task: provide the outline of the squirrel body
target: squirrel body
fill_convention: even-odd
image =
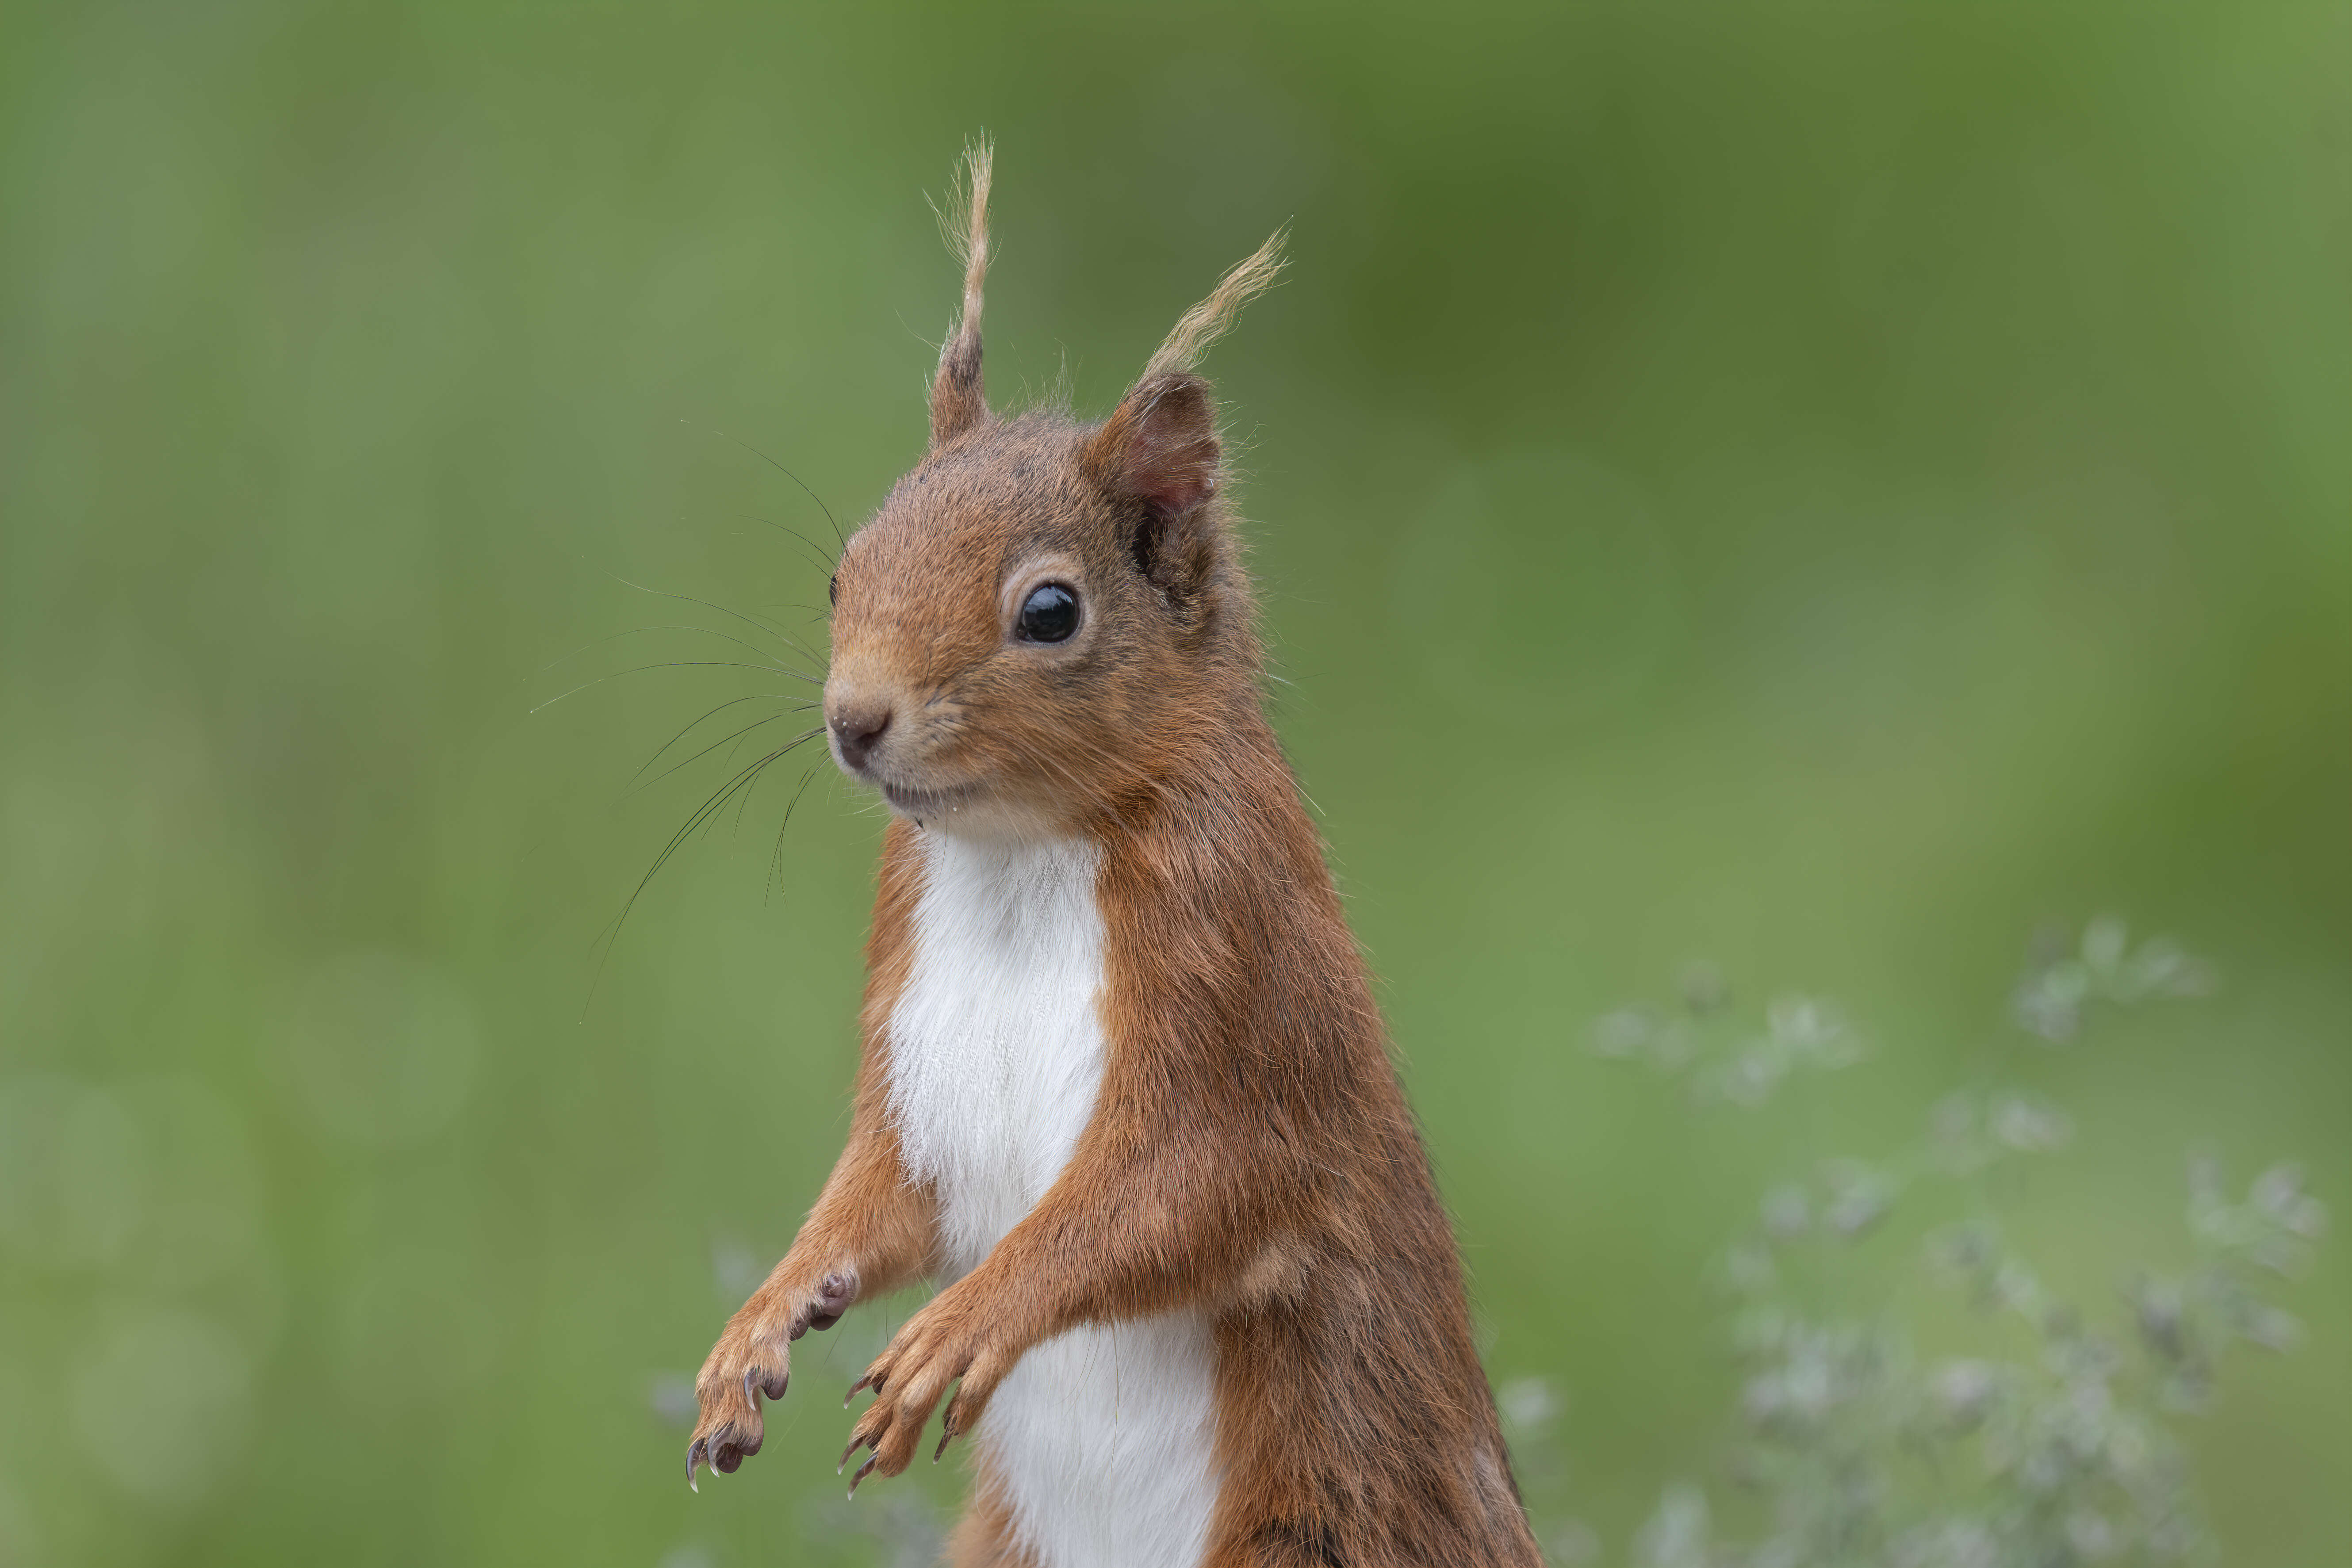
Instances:
[[[761,1401],[785,1394],[790,1342],[865,1301],[926,1278],[939,1285],[852,1391],[873,1389],[844,1458],[871,1449],[855,1479],[902,1471],[950,1385],[940,1445],[971,1437],[976,1483],[950,1555],[962,1568],[1538,1565],[1472,1335],[1458,1258],[1322,848],[1261,706],[1254,603],[1225,500],[1213,400],[1192,363],[1276,268],[1279,235],[1183,319],[1109,419],[1092,424],[1049,408],[999,420],[982,396],[980,316],[989,166],[981,148],[953,235],[967,264],[963,309],[931,389],[929,449],[841,553],[824,716],[835,760],[888,801],[848,1143],[789,1253],[729,1323],[696,1381],[700,1414],[687,1461],[730,1472],[761,1445]]]

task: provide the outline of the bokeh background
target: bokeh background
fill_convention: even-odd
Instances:
[[[89,4],[0,11],[0,1563],[885,1563],[910,1549],[953,1467],[837,1501],[834,1399],[906,1301],[807,1343],[764,1454],[695,1497],[681,1483],[683,1385],[733,1303],[787,1242],[842,1135],[877,811],[823,768],[778,770],[620,913],[671,833],[723,779],[724,750],[630,794],[646,758],[712,704],[792,688],[740,667],[724,604],[820,642],[824,517],[782,464],[852,526],[920,450],[923,388],[955,286],[924,201],[981,127],[1000,144],[988,371],[999,402],[1068,385],[1100,413],[1177,314],[1279,222],[1295,222],[1295,268],[1213,360],[1244,459],[1282,733],[1320,814],[1464,1241],[1496,1379],[1542,1378],[1561,1404],[1543,1508],[1586,1521],[1612,1560],[1673,1478],[1717,1481],[1737,1386],[1709,1261],[1777,1175],[1914,1143],[1934,1098],[2007,1046],[2006,999],[2034,928],[2112,909],[2210,959],[2220,992],[2014,1068],[2083,1127],[2011,1200],[2053,1276],[2104,1311],[2128,1267],[2179,1254],[2183,1157],[2300,1158],[2323,1198],[2352,1198],[2352,17],[2333,5],[1986,3],[1109,7]],[[2313,1328],[2293,1358],[2250,1358],[2185,1437],[2233,1563],[2352,1560],[2352,1269],[2332,1255],[2285,1299]],[[1596,1015],[1671,987],[1694,956],[1718,964],[1744,1007],[1792,986],[1838,998],[1873,1057],[1750,1114],[1706,1108],[1587,1049]],[[1914,1289],[1893,1263],[1844,1286],[1862,1312]]]

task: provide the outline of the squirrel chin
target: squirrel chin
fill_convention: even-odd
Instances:
[[[1072,830],[1058,815],[1039,803],[968,785],[941,789],[924,789],[886,783],[878,787],[889,809],[920,830],[950,832],[960,838],[1032,841],[1066,837]]]

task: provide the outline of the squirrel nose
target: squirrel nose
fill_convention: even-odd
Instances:
[[[841,760],[851,768],[862,768],[873,747],[889,727],[893,714],[887,706],[859,708],[844,708],[830,717],[829,723]]]

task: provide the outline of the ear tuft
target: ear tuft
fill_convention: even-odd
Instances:
[[[1202,510],[1213,496],[1221,476],[1221,449],[1215,428],[1215,406],[1209,384],[1193,371],[1209,346],[1227,331],[1244,306],[1274,284],[1282,268],[1286,229],[1278,229],[1255,253],[1228,271],[1209,298],[1187,311],[1147,364],[1142,376],[1086,448],[1082,465],[1092,478],[1112,495],[1142,504],[1146,515],[1130,546],[1139,570],[1162,591],[1180,597],[1199,587],[1213,570],[1218,548],[1214,515]]]
[[[1244,307],[1275,285],[1286,264],[1284,254],[1287,237],[1287,225],[1276,229],[1255,253],[1228,270],[1211,295],[1185,313],[1146,366],[1145,378],[1168,372],[1193,371],[1212,345],[1228,332]]]
[[[1186,371],[1149,375],[1133,388],[1087,447],[1084,463],[1091,476],[1111,493],[1142,501],[1161,519],[1175,520],[1192,514],[1215,493],[1222,453],[1215,428],[1215,407],[1208,382]]]
[[[987,417],[982,375],[982,320],[984,280],[991,252],[987,221],[993,149],[984,135],[964,150],[960,174],[944,210],[937,210],[942,233],[965,270],[961,317],[943,345],[929,400],[932,446],[940,445]]]

